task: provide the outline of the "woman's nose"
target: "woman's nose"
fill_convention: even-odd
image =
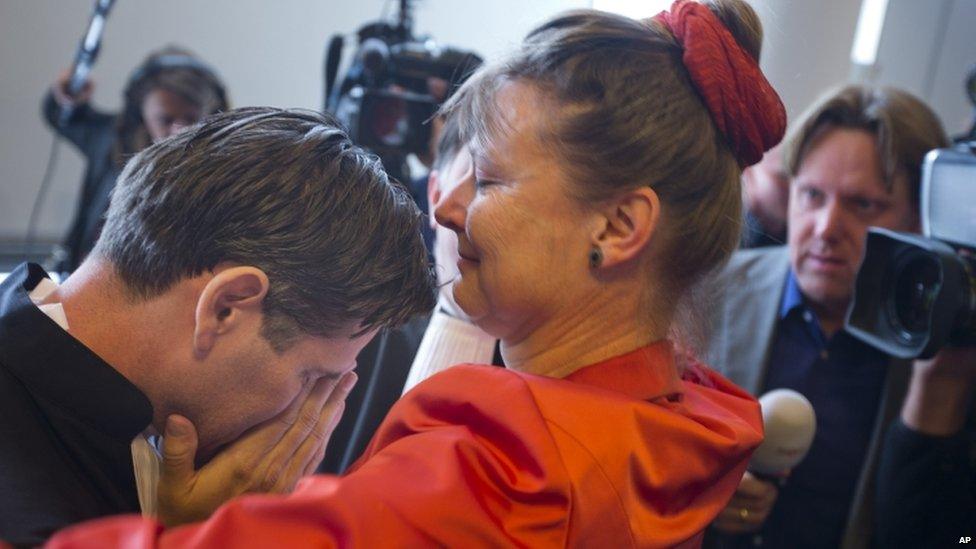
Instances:
[[[434,209],[434,217],[437,223],[457,233],[464,233],[466,223],[467,209],[473,197],[474,183],[466,179],[452,188],[442,195],[441,199]]]

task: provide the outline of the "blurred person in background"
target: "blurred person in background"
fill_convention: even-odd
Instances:
[[[137,152],[196,123],[206,116],[229,108],[225,87],[214,70],[186,50],[171,46],[151,53],[130,76],[123,92],[123,107],[120,113],[103,113],[90,105],[94,85],[88,81],[77,98],[69,96],[66,91],[70,74],[66,70],[51,87],[43,102],[43,116],[51,128],[78,148],[85,158],[87,165],[74,217],[64,243],[67,255],[57,268],[61,272],[70,273],[84,260],[98,239],[109,203],[109,196],[126,161]],[[58,122],[64,107],[72,107],[72,113],[63,126]]]
[[[922,161],[928,151],[949,143],[939,118],[921,100],[902,90],[854,85],[827,92],[798,119],[782,146],[784,170],[790,175],[787,246],[736,251],[728,265],[714,278],[708,299],[710,315],[705,357],[710,364],[755,396],[781,387],[796,390],[812,403],[818,424],[813,444],[804,460],[781,480],[761,479],[747,472],[735,496],[711,528],[705,545],[721,542],[723,547],[869,547],[873,529],[873,487],[884,430],[898,413],[905,393],[909,365],[859,341],[842,329],[863,254],[868,226],[878,226],[898,231],[919,231],[919,191]]]

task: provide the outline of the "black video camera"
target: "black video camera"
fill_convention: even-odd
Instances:
[[[412,30],[411,1],[401,0],[398,23],[376,22],[365,25],[357,33],[359,45],[351,65],[339,86],[335,83],[342,46],[340,37],[333,38],[326,58],[326,110],[332,111],[348,130],[353,141],[377,154],[394,177],[404,180],[406,176],[405,160],[409,153],[424,157],[432,153],[430,121],[440,105],[457,85],[482,63],[481,58],[472,52],[440,46],[428,37],[415,37]],[[431,89],[431,79],[439,79],[444,85],[442,90]]]
[[[976,143],[968,143],[955,148],[930,151],[924,160],[921,190],[921,214],[924,236],[895,232],[878,228],[869,229],[863,263],[858,273],[853,301],[847,313],[845,329],[859,339],[893,356],[904,359],[931,358],[946,344],[976,345],[976,156],[973,151]]]

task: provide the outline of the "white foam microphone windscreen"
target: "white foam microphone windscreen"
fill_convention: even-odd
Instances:
[[[805,457],[813,441],[816,429],[816,420],[813,407],[803,395],[791,389],[776,389],[765,394],[759,398],[763,419],[765,434],[764,442],[754,452],[749,467],[750,471],[763,475],[779,475],[792,469]]]

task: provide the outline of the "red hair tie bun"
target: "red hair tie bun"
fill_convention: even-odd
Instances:
[[[786,113],[781,99],[765,77],[755,59],[738,42],[729,30],[707,6],[688,0],[676,0],[669,11],[662,12],[654,17],[669,29],[683,49],[683,63],[718,128],[723,134],[742,168],[757,163],[766,151],[773,147],[782,139],[786,129]]]

